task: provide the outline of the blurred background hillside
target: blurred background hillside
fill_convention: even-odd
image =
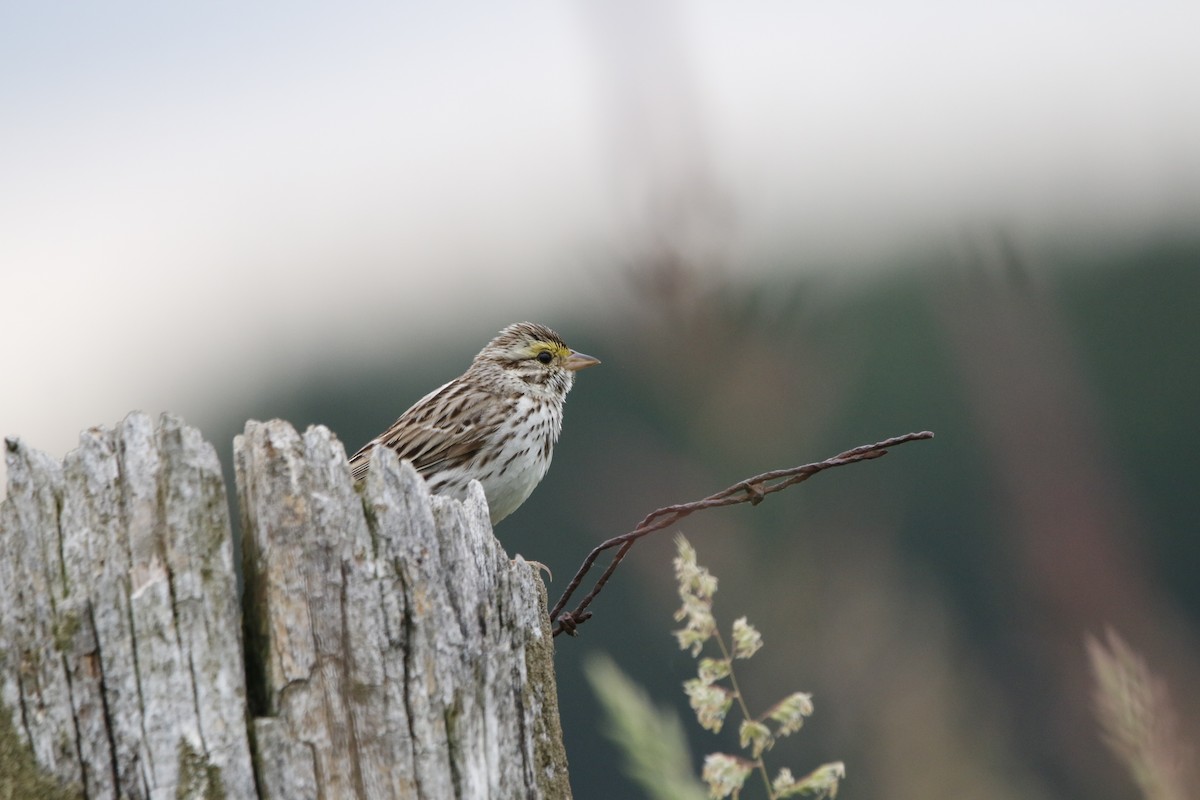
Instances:
[[[720,581],[718,618],[750,617],[767,640],[745,680],[760,706],[793,689],[813,691],[817,712],[803,732],[771,754],[794,769],[844,759],[844,798],[1130,798],[1135,785],[1102,743],[1092,711],[1084,638],[1114,627],[1168,684],[1183,738],[1200,744],[1200,514],[1196,513],[1200,327],[1200,9],[1194,3],[945,5],[742,3],[517,3],[157,6],[150,4],[0,5],[0,371],[0,430],[61,457],[84,427],[115,422],[133,408],[174,411],[202,428],[228,465],[231,439],[249,417],[328,425],[353,450],[428,390],[457,375],[499,327],[522,318],[545,322],[604,365],[579,375],[552,471],[530,501],[496,530],[507,548],[553,568],[552,599],[593,544],[629,529],[653,507],[698,498],[762,470],[797,465],[899,433],[930,428],[938,437],[820,477],[760,504],[698,514],[681,526]],[[575,640],[557,639],[560,700],[576,798],[635,797],[580,668],[587,654],[605,650],[661,703],[688,713],[680,687],[694,663],[675,648],[669,534],[635,548]],[[696,768],[703,753],[734,744],[695,733]]]

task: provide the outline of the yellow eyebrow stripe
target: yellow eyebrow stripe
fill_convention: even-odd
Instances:
[[[543,351],[548,351],[561,358],[566,358],[570,356],[571,352],[569,348],[548,343],[543,342],[539,342],[534,344],[531,351],[534,356]]]

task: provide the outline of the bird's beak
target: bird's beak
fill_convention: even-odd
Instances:
[[[578,371],[601,363],[598,359],[572,350],[571,354],[566,361],[564,366],[567,370],[574,371]]]

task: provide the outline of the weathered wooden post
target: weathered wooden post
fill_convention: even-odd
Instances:
[[[542,584],[527,563],[512,563],[493,537],[479,487],[465,504],[429,495],[420,476],[389,453],[379,453],[364,487],[352,485],[341,445],[322,427],[300,435],[284,422],[250,423],[234,445],[244,538],[244,602],[239,605],[225,490],[214,451],[195,430],[166,415],[157,428],[144,414],[132,414],[113,430],[89,430],[62,465],[12,439],[7,441],[8,495],[0,511],[0,797],[175,798],[569,798]]]

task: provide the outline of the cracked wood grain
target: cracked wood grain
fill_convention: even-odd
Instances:
[[[388,450],[379,450],[365,484],[356,489],[345,470],[345,452],[325,428],[312,428],[302,437],[283,422],[252,423],[234,445],[244,524],[249,656],[256,708],[255,733],[276,743],[276,757],[259,767],[264,797],[454,798],[569,797],[550,657],[544,590],[534,570],[522,561],[512,563],[492,534],[482,491],[476,485],[466,503],[430,496],[420,476]]]
[[[511,562],[491,533],[485,502],[477,485],[466,504],[431,496],[411,466],[382,451],[365,486],[353,486],[342,447],[324,427],[299,434],[283,422],[250,423],[234,445],[244,536],[245,594],[239,603],[225,487],[215,453],[196,431],[170,415],[157,422],[135,412],[113,429],[87,430],[62,465],[15,440],[7,440],[8,490],[0,515],[0,796],[115,798],[569,798],[543,585],[524,561]]]
[[[253,797],[254,781],[246,733],[238,612],[226,496],[216,452],[195,431],[169,415],[156,427],[147,415],[134,413],[113,429],[88,429],[61,466],[14,440],[7,440],[8,496],[0,513],[0,538],[6,550],[0,588],[7,600],[0,615],[0,701],[13,718],[14,728],[40,766],[63,786],[85,797],[205,797],[218,787],[228,796]]]

